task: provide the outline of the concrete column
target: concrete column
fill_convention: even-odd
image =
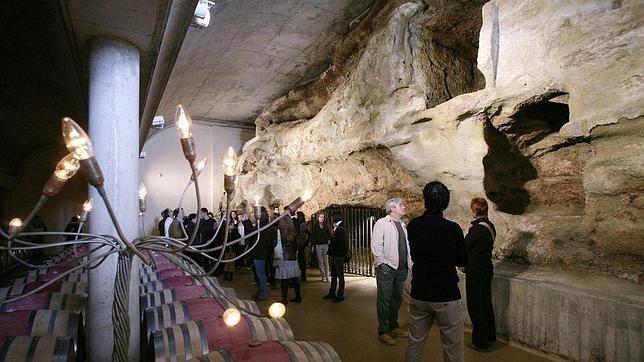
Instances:
[[[138,159],[139,125],[139,96],[140,62],[138,49],[130,44],[113,39],[99,38],[91,42],[89,58],[89,135],[92,141],[96,158],[100,165],[105,177],[105,189],[125,236],[132,240],[137,236],[138,226],[138,207],[137,192],[139,176]],[[94,361],[111,361],[113,340],[112,311],[113,287],[116,270],[117,256],[113,255],[99,267],[89,272],[89,303],[88,324],[89,360]],[[140,353],[138,293],[138,271],[139,261],[136,257],[131,274],[130,291],[130,341],[129,360],[138,361]],[[90,233],[117,235],[106,209],[99,195],[94,188],[90,187],[89,194],[93,198],[95,207],[90,215],[89,228]]]

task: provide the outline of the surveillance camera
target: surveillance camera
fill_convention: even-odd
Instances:
[[[205,0],[200,0],[196,7],[195,12],[192,19],[192,25],[198,28],[204,28],[209,26],[210,20],[210,8],[215,4]]]

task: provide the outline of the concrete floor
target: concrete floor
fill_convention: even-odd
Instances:
[[[377,337],[376,296],[376,282],[374,278],[346,274],[346,300],[340,304],[320,299],[327,293],[329,284],[321,282],[317,270],[309,269],[307,274],[309,282],[304,282],[302,288],[303,304],[288,303],[287,307],[286,318],[294,333],[297,340],[323,341],[332,344],[344,362],[359,361],[403,361],[406,339],[398,339],[395,348],[380,343]],[[498,340],[491,353],[480,353],[465,347],[465,361],[516,361],[527,362],[552,360],[542,356]],[[237,270],[233,282],[227,282],[220,278],[221,285],[235,288],[239,299],[250,299],[256,291],[251,272],[246,270]],[[423,356],[425,361],[442,361],[442,353],[438,328],[434,325],[428,339]],[[269,290],[269,301],[257,303],[262,312],[266,313],[271,303],[282,298],[279,289]],[[400,313],[401,327],[406,328],[408,320],[408,312],[407,301],[404,301]],[[465,337],[465,345],[471,340],[471,334],[466,330]],[[293,299],[293,292],[291,288],[289,297]]]

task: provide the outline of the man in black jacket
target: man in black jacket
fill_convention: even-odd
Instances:
[[[459,225],[443,217],[443,212],[449,204],[449,191],[444,184],[436,181],[427,184],[423,191],[426,211],[423,215],[412,220],[407,228],[412,262],[412,278],[409,308],[410,313],[409,336],[406,352],[406,361],[420,361],[426,340],[433,322],[437,320],[440,329],[444,361],[463,361],[463,328],[461,298],[456,267],[465,265],[465,247],[463,233]]]
[[[344,216],[340,211],[336,211],[333,216],[334,226],[333,234],[328,249],[329,264],[331,272],[331,284],[328,294],[322,298],[325,299],[331,299],[335,302],[340,302],[345,299],[344,294],[345,287],[344,272],[344,264],[348,249],[347,234],[344,224]]]

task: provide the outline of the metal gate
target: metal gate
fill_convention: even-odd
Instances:
[[[345,264],[345,272],[365,276],[375,276],[375,272],[373,262],[373,257],[370,247],[371,233],[375,222],[386,215],[384,209],[369,208],[346,206],[334,206],[325,209],[325,215],[328,221],[335,211],[341,211],[345,218],[345,227],[347,231],[348,243],[353,256],[350,262]]]

